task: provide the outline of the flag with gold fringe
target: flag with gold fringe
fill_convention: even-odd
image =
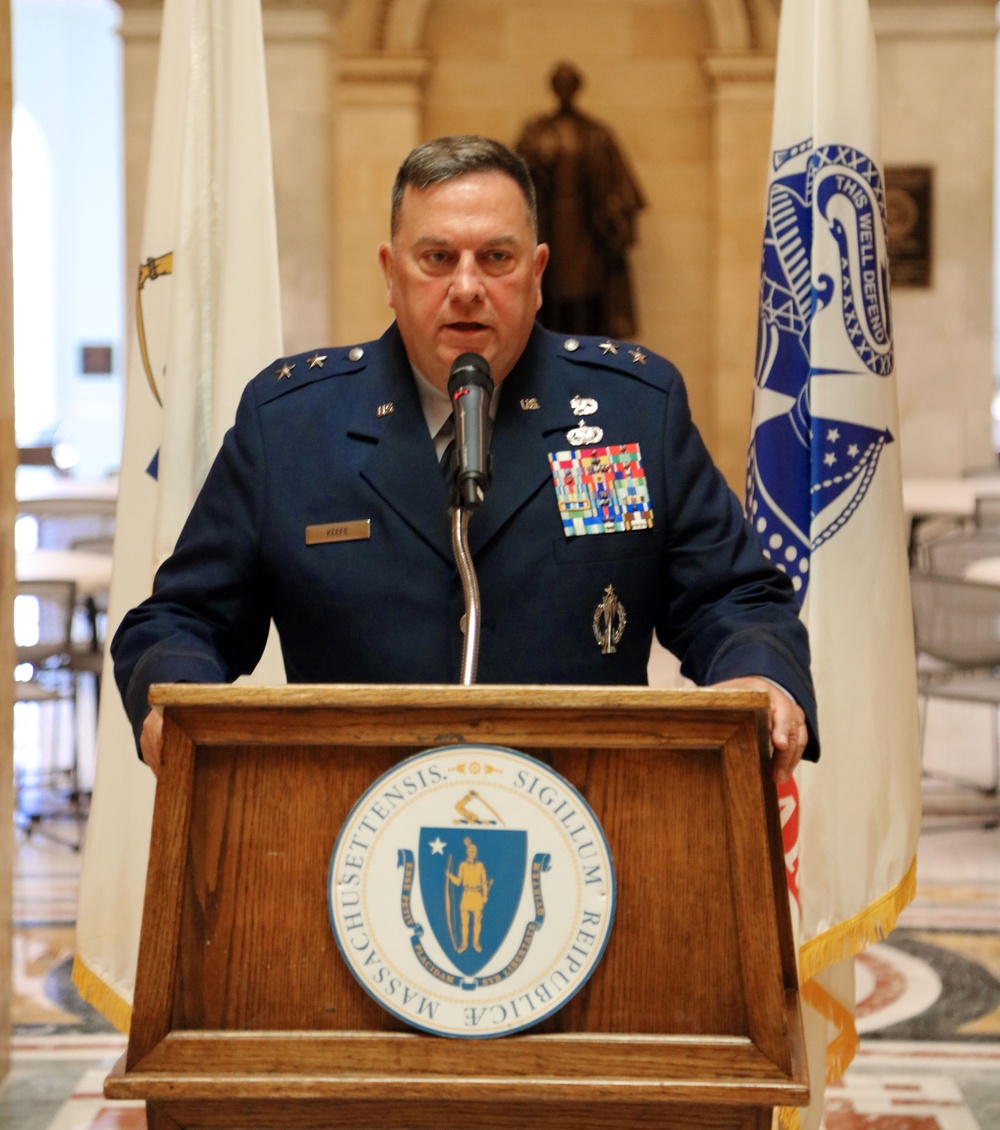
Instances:
[[[875,46],[867,0],[786,0],[781,11],[774,116],[762,264],[755,394],[748,470],[747,511],[768,557],[791,577],[811,639],[823,753],[819,765],[803,765],[780,794],[786,864],[799,944],[799,965],[813,1101],[809,1109],[782,1111],[782,1124],[810,1129],[820,1123],[825,1082],[840,1076],[856,1054],[853,957],[890,931],[915,890],[915,861],[920,819],[918,710],[902,493],[886,229],[885,185],[880,165]]]
[[[108,619],[109,639],[125,612],[149,594],[155,569],[169,552],[235,413],[241,390],[249,378],[282,351],[273,179],[260,4],[254,0],[164,0],[145,211],[127,379],[125,430]],[[98,756],[79,900],[74,980],[83,997],[124,1031],[130,1022],[154,790],[154,775],[137,760],[132,732],[115,688],[110,661],[106,654],[98,731]],[[271,642],[254,681],[284,682],[280,658]]]

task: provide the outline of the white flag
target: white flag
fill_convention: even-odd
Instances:
[[[247,0],[164,0],[141,258],[136,294],[136,322],[129,358],[125,428],[108,622],[109,637],[125,613],[150,593],[154,570],[169,553],[234,414],[243,387],[254,374],[282,352],[279,285],[272,168],[260,6]],[[74,979],[83,996],[123,1030],[130,1022],[154,790],[154,775],[137,760],[132,732],[114,684],[110,660],[106,654],[98,734],[98,759],[81,884]],[[285,679],[273,643],[255,674],[258,681],[279,682]]]
[[[819,765],[803,765],[780,797],[807,1031],[814,1031],[809,1069],[814,1100],[801,1124],[818,1125],[825,1079],[840,1076],[855,1054],[853,956],[891,930],[915,888],[915,861],[920,819],[919,744],[915,665],[903,512],[886,232],[885,187],[880,167],[875,47],[867,0],[785,0],[780,23],[773,133],[761,280],[759,336],[746,509],[770,558],[793,579],[810,634],[822,749]],[[783,1112],[787,1124],[799,1122],[796,1112]]]

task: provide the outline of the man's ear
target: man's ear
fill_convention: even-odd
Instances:
[[[549,246],[545,243],[540,243],[535,247],[533,267],[538,293],[536,310],[541,307],[542,301],[541,283],[543,274],[549,258]]]
[[[378,252],[378,259],[385,279],[387,302],[390,308],[394,308],[393,293],[394,259],[391,243],[384,242],[379,245]]]

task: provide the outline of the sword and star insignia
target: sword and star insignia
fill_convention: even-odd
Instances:
[[[592,625],[595,638],[601,648],[602,654],[612,654],[616,652],[616,645],[621,641],[626,624],[626,611],[610,583],[606,588],[602,598],[595,611]]]

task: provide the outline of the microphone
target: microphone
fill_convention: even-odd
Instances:
[[[471,352],[460,355],[451,366],[448,389],[451,400],[455,434],[455,447],[452,457],[452,505],[458,509],[473,510],[480,505],[490,484],[492,467],[488,450],[492,427],[489,415],[489,407],[494,388],[489,363],[480,355]]]

